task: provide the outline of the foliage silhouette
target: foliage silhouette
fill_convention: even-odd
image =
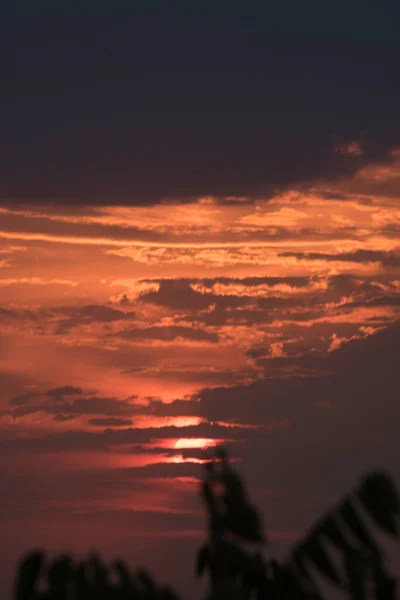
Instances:
[[[382,532],[399,539],[400,500],[391,478],[383,472],[372,473],[365,477],[356,490],[320,519],[300,543],[295,545],[286,561],[279,563],[274,559],[264,560],[261,551],[268,543],[263,531],[262,520],[257,510],[250,502],[244,483],[229,461],[226,450],[220,447],[205,463],[205,472],[200,491],[208,516],[208,534],[206,542],[199,549],[195,563],[195,573],[198,578],[208,572],[210,583],[209,600],[263,600],[324,600],[313,576],[315,570],[332,584],[346,592],[350,600],[367,600],[371,583],[375,600],[394,600],[396,596],[396,581],[386,570],[383,553],[365,523],[357,507],[361,505],[363,509]],[[168,586],[159,586],[146,570],[130,572],[127,566],[119,559],[108,568],[97,554],[77,563],[68,555],[61,556],[46,566],[44,553],[36,550],[22,560],[17,573],[14,600],[179,600],[179,596]],[[341,555],[341,569],[336,566],[329,552],[331,546]],[[254,550],[246,549],[245,544],[253,543]],[[42,591],[44,581],[47,589]]]

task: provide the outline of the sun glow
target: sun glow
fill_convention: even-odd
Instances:
[[[202,438],[181,438],[176,441],[175,446],[176,449],[200,448],[206,448],[217,445],[221,440]]]

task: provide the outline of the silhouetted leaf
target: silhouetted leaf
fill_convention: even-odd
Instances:
[[[313,598],[321,600],[321,596],[318,591],[317,587],[311,583],[308,591],[304,588],[301,578],[298,577],[293,569],[288,565],[279,565],[276,560],[271,560],[270,565],[272,570],[273,578],[277,594],[276,593],[276,598],[280,600],[286,599],[301,600],[308,598],[310,593],[312,594]]]
[[[390,478],[383,473],[376,473],[365,478],[359,490],[357,495],[365,508],[380,528],[387,533],[395,537],[400,537],[399,528],[395,518],[400,512],[400,502],[394,485]]]
[[[258,553],[248,556],[244,570],[242,576],[242,580],[245,588],[250,589],[257,589],[260,585],[263,580],[266,576],[266,572],[265,565],[260,554]]]
[[[375,488],[377,492],[384,500],[385,504],[390,511],[400,516],[400,497],[392,478],[384,472],[380,471],[369,475],[364,479],[364,483]]]
[[[351,600],[367,600],[367,590],[366,583],[365,566],[360,552],[354,551],[349,551],[344,554],[343,565],[347,578],[347,588],[350,594]]]
[[[52,595],[56,598],[62,600],[67,597],[69,582],[73,573],[73,566],[71,558],[67,555],[62,555],[49,566],[48,573],[49,587]]]
[[[278,600],[278,595],[276,587],[272,579],[266,577],[261,580],[260,584],[256,590],[255,589],[254,596],[255,600],[266,600],[264,599],[273,600]]]
[[[337,585],[342,586],[343,584],[337,572],[333,563],[318,537],[314,535],[306,540],[306,542],[302,545],[301,549],[312,561],[315,565],[329,580]]]
[[[244,505],[228,510],[224,521],[226,526],[231,532],[245,540],[253,542],[265,542],[265,537],[262,531],[261,519],[255,508],[249,505]]]
[[[150,574],[145,570],[141,569],[137,572],[136,576],[137,580],[138,580],[145,590],[150,592],[155,590],[156,586],[154,581]]]
[[[318,589],[314,580],[313,579],[311,574],[305,564],[305,555],[300,549],[296,549],[291,556],[291,560],[289,563],[290,567],[292,564],[294,569],[298,574],[298,578],[302,581],[303,588],[317,596],[320,595]]]
[[[316,535],[322,535],[326,537],[326,538],[340,549],[344,551],[353,549],[349,543],[341,530],[339,525],[333,516],[329,516],[319,523],[314,530]]]
[[[216,568],[217,572],[222,572],[230,575],[234,575],[245,571],[248,565],[248,556],[246,552],[229,540],[218,538],[215,543],[214,548],[213,555],[211,559],[212,563]]]
[[[292,569],[296,574],[298,580],[302,590],[303,590],[307,599],[311,597],[316,599],[321,598],[321,594],[316,584],[308,570],[304,564],[300,564],[301,560],[297,562],[292,562]]]
[[[376,600],[396,600],[397,595],[396,593],[397,589],[397,585],[396,580],[387,573],[382,570],[384,569],[380,569],[375,572],[374,581],[374,591]]]
[[[160,600],[180,600],[180,596],[169,586],[165,586],[160,590],[159,595]]]
[[[225,487],[225,494],[222,496],[228,510],[230,506],[238,506],[246,502],[247,496],[244,489],[244,486],[239,476],[234,471],[227,467],[226,467],[222,473],[221,477],[221,481]]]
[[[368,530],[361,520],[349,499],[340,506],[339,512],[345,523],[354,536],[365,546],[375,552],[379,551],[375,542],[369,533]]]
[[[208,545],[203,545],[197,553],[195,567],[195,571],[197,578],[203,574],[205,568],[209,565],[210,561],[210,553]]]
[[[124,562],[120,560],[116,560],[113,564],[113,566],[118,575],[119,579],[119,583],[118,585],[119,589],[123,591],[126,596],[130,595],[134,595],[135,589],[134,583],[128,568],[124,563]]]
[[[93,570],[94,580],[98,586],[108,586],[108,576],[107,569],[102,560],[100,556],[94,554],[91,558],[91,565]]]
[[[75,579],[76,600],[86,600],[89,596],[89,585],[86,570],[86,566],[85,562],[80,562],[75,569],[74,579]]]
[[[209,525],[210,533],[215,535],[223,530],[223,521],[218,511],[217,503],[213,491],[210,481],[205,481],[202,485],[201,490],[201,494],[204,501],[205,502],[209,517]]]
[[[129,569],[128,568],[123,561],[118,559],[114,561],[112,565],[116,572],[118,573],[120,582],[122,582],[125,584],[129,584],[131,580],[130,575]]]
[[[21,562],[18,569],[15,585],[15,596],[16,600],[31,600],[36,590],[36,584],[39,578],[44,562],[44,553],[37,551],[31,553],[24,559]]]

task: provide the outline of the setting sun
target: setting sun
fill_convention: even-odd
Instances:
[[[176,441],[175,446],[176,449],[201,448],[206,448],[212,446],[218,445],[219,440],[203,438],[181,438]]]

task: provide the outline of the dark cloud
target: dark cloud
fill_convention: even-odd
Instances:
[[[198,425],[182,427],[171,426],[148,428],[107,429],[102,432],[80,431],[69,431],[57,434],[50,434],[39,437],[24,437],[0,440],[0,451],[5,455],[17,455],[21,452],[47,453],[56,452],[106,451],[120,445],[149,443],[153,440],[187,438],[228,439],[243,439],[246,435],[246,430],[239,426],[226,426],[204,422]]]
[[[151,399],[146,409],[147,414],[155,414],[159,416],[200,416],[200,410],[197,402],[190,399],[177,399],[169,403],[165,403],[160,400],[155,399]]]
[[[66,305],[62,306],[50,307],[45,309],[39,308],[31,310],[4,310],[2,322],[14,325],[18,323],[26,323],[35,328],[36,333],[54,333],[58,335],[66,334],[76,327],[83,326],[87,326],[93,323],[100,323],[106,326],[111,323],[125,320],[134,319],[135,313],[131,311],[126,311],[107,305],[102,305],[70,306]]]
[[[168,382],[173,381],[187,382],[199,384],[203,387],[215,385],[235,385],[241,382],[250,380],[254,378],[254,371],[251,367],[245,368],[233,368],[227,369],[211,367],[205,368],[200,366],[198,369],[194,368],[170,368],[167,370],[154,370],[151,375],[153,380],[160,380]],[[143,369],[139,368],[129,368],[123,371],[124,374],[140,372]]]
[[[348,342],[333,354],[329,362],[336,374],[314,379],[310,378],[294,387],[292,400],[304,409],[297,412],[296,420],[290,429],[269,436],[255,435],[250,438],[240,455],[244,460],[243,467],[255,486],[260,484],[286,490],[286,503],[293,508],[282,515],[280,505],[282,497],[270,498],[268,504],[269,517],[277,528],[284,523],[289,529],[292,525],[308,527],[315,519],[315,514],[321,513],[335,499],[353,487],[360,476],[371,469],[383,468],[392,473],[396,481],[400,482],[400,472],[397,458],[399,444],[397,430],[400,417],[398,395],[400,381],[397,364],[397,358],[400,348],[399,322],[364,340]],[[264,412],[270,411],[270,401],[266,394]],[[227,397],[225,411],[229,407]],[[256,456],[263,459],[255,460]]]
[[[204,9],[200,18],[192,8],[178,15],[173,9],[118,15],[110,8],[107,16],[69,17],[37,13],[2,18],[0,32],[3,43],[3,121],[0,152],[1,175],[0,195],[17,200],[35,198],[63,202],[103,202],[150,203],[163,197],[186,198],[211,194],[220,196],[269,194],[280,188],[323,176],[332,177],[349,173],[365,161],[382,157],[400,140],[392,123],[396,120],[400,94],[396,73],[399,42],[393,24],[396,20],[384,9],[363,10],[361,26],[356,8],[324,14],[300,9],[289,19],[280,8],[259,8],[246,18],[230,5],[222,15],[215,9]],[[334,151],[355,138],[363,141],[363,154],[358,156]]]
[[[213,298],[195,291],[190,286],[190,281],[186,280],[172,280],[161,280],[157,282],[160,285],[158,290],[145,293],[140,296],[140,301],[167,307],[176,310],[201,310],[207,308],[213,302]]]
[[[18,314],[17,311],[7,309],[0,307],[0,314],[2,322],[4,322],[4,319],[10,320],[16,318]]]
[[[159,326],[126,330],[115,332],[108,335],[127,340],[149,340],[172,341],[180,338],[183,339],[195,341],[201,341],[215,343],[219,342],[219,336],[215,333],[189,327],[174,325],[166,327]]]
[[[24,403],[11,410],[9,414],[14,418],[18,418],[32,414],[42,412],[53,416],[57,420],[68,420],[68,418],[79,417],[89,415],[120,416],[131,416],[135,411],[134,405],[131,402],[114,398],[100,397],[95,396],[89,397],[77,398],[70,402],[60,402],[60,396],[56,396],[48,400],[44,399],[36,403]],[[15,398],[10,402],[15,404]]]
[[[281,257],[294,257],[300,260],[320,260],[329,261],[358,262],[379,262],[384,266],[395,267],[400,266],[400,252],[396,251],[383,251],[365,250],[361,249],[351,252],[333,254],[313,252],[309,253],[305,252],[284,252],[277,255]]]
[[[284,284],[296,288],[306,288],[311,281],[309,277],[249,277],[239,278],[217,277],[215,278],[196,278],[151,280],[159,285],[159,290],[145,293],[140,296],[140,301],[159,305],[173,310],[194,311],[204,310],[215,304],[232,307],[242,307],[247,301],[255,302],[255,299],[244,292],[239,296],[232,292],[228,295],[218,294],[212,291],[213,286],[220,284],[233,286],[238,285],[245,286],[249,288],[264,285],[271,288]],[[201,284],[206,289],[199,291],[192,288],[196,284]]]
[[[259,325],[269,326],[276,321],[284,321],[287,327],[290,322],[305,323],[309,325],[316,319],[320,319],[324,314],[327,303],[331,305],[330,310],[340,314],[362,305],[377,306],[397,306],[398,290],[388,277],[379,275],[372,277],[363,277],[352,274],[339,274],[327,278],[319,277],[270,277],[156,280],[160,287],[158,291],[154,291],[140,295],[140,301],[162,306],[168,309],[184,311],[185,321],[193,322],[196,326],[215,327],[242,325],[250,326]],[[284,284],[295,290],[293,294],[290,290],[276,292],[275,287]],[[376,297],[382,297],[382,288],[387,288],[387,301],[377,302]],[[229,291],[223,290],[215,291],[219,283],[230,287]],[[256,286],[265,286],[264,292],[251,293]],[[342,302],[344,297],[351,297],[354,304]],[[200,285],[197,291],[192,288],[196,285]],[[335,323],[335,327],[340,328],[340,323]]]
[[[123,320],[135,317],[132,312],[127,313],[112,307],[103,305],[89,305],[82,307],[70,307],[66,306],[58,308],[51,310],[55,317],[60,316],[56,323],[56,334],[61,334],[66,333],[75,327],[82,325],[87,325],[94,322],[109,323]]]
[[[21,211],[17,213],[2,213],[2,220],[3,226],[9,232],[18,232],[23,231],[29,233],[35,233],[35,232],[52,236],[69,236],[73,237],[79,231],[80,236],[95,237],[100,237],[104,234],[106,226],[107,236],[117,239],[125,240],[130,239],[144,240],[148,239],[148,233],[140,228],[133,225],[122,228],[110,223],[105,223],[101,225],[86,222],[82,219],[79,223],[65,220],[55,220],[50,217],[54,216],[59,217],[60,213],[68,217],[68,206],[56,204],[47,206],[42,204],[40,197],[35,205],[45,212],[44,216],[37,213],[34,219],[28,214],[23,214],[23,209],[29,209],[29,205],[25,202],[15,207]],[[99,213],[87,206],[83,207],[79,206],[79,214],[83,217],[99,216]],[[152,240],[162,241],[166,237],[162,233],[152,230]],[[10,203],[6,201],[5,205],[10,206]]]
[[[309,369],[323,370],[326,374],[315,377],[302,375],[286,378],[273,378],[258,380],[248,385],[225,388],[215,388],[201,392],[198,397],[199,412],[209,420],[236,420],[243,423],[268,424],[269,420],[277,418],[293,418],[302,422],[312,418],[316,419],[322,414],[318,407],[321,401],[330,403],[341,415],[347,415],[353,420],[362,415],[378,411],[380,420],[383,415],[383,408],[376,404],[378,397],[385,396],[385,408],[392,416],[398,418],[398,404],[395,399],[400,381],[396,364],[400,349],[400,320],[384,329],[364,339],[353,340],[344,344],[337,350],[326,355],[309,356],[305,359]],[[383,418],[389,418],[387,412]],[[366,368],[366,364],[374,367]]]
[[[156,279],[152,282],[159,285],[159,290],[144,293],[131,302],[126,294],[121,297],[120,304],[125,305],[123,310],[111,305],[68,306],[26,311],[13,311],[12,327],[28,324],[32,333],[55,334],[67,334],[75,328],[97,323],[102,328],[102,337],[141,342],[148,340],[173,341],[177,338],[215,343],[220,340],[221,332],[217,329],[226,326],[272,326],[275,321],[285,322],[285,328],[292,322],[311,324],[313,320],[321,317],[328,303],[335,314],[346,313],[364,304],[371,306],[398,306],[398,289],[386,274],[379,274],[369,277],[350,274],[342,274],[328,277],[256,277],[236,278],[232,277]],[[153,304],[174,312],[172,324],[167,327],[160,322],[147,326],[148,321],[143,321],[143,314],[147,311],[145,304]],[[126,308],[135,303],[135,313]],[[150,280],[144,279],[140,282],[147,284]],[[120,323],[126,324],[122,330]],[[187,323],[194,324],[190,328]]]
[[[185,460],[190,459],[204,460],[204,459],[208,452],[203,448],[176,448],[154,447],[150,448],[146,446],[134,445],[123,451],[128,454],[154,454],[162,456],[171,457],[182,456]],[[235,444],[224,444],[225,449],[229,452],[234,448]]]
[[[342,310],[364,307],[382,307],[386,306],[395,308],[400,307],[400,295],[379,295],[379,296],[362,301],[352,302],[347,303],[342,305]]]
[[[33,398],[40,396],[41,395],[35,392],[31,392],[33,393],[29,393],[18,396],[13,397],[8,403],[12,406],[24,406],[28,404],[31,400]]]
[[[68,385],[60,387],[51,389],[47,391],[47,395],[55,399],[61,399],[65,396],[81,394],[84,392],[81,388],[69,385]]]
[[[101,427],[123,427],[132,425],[132,419],[124,419],[115,417],[111,417],[105,418],[100,417],[96,418],[89,419],[88,424],[91,425]]]
[[[154,478],[167,479],[179,477],[198,477],[201,471],[199,465],[193,462],[183,463],[170,463],[160,462],[142,466],[144,467],[133,468],[129,470],[129,475],[133,475],[133,477],[144,478]]]
[[[285,284],[291,287],[297,288],[298,287],[306,287],[312,279],[307,276],[283,276],[279,277],[267,276],[255,276],[251,277],[226,277],[204,278],[201,279],[195,278],[188,280],[193,283],[201,283],[207,286],[212,286],[216,284],[239,284],[250,287],[254,286],[265,285],[269,287],[273,287]],[[158,280],[161,282],[166,280]]]

